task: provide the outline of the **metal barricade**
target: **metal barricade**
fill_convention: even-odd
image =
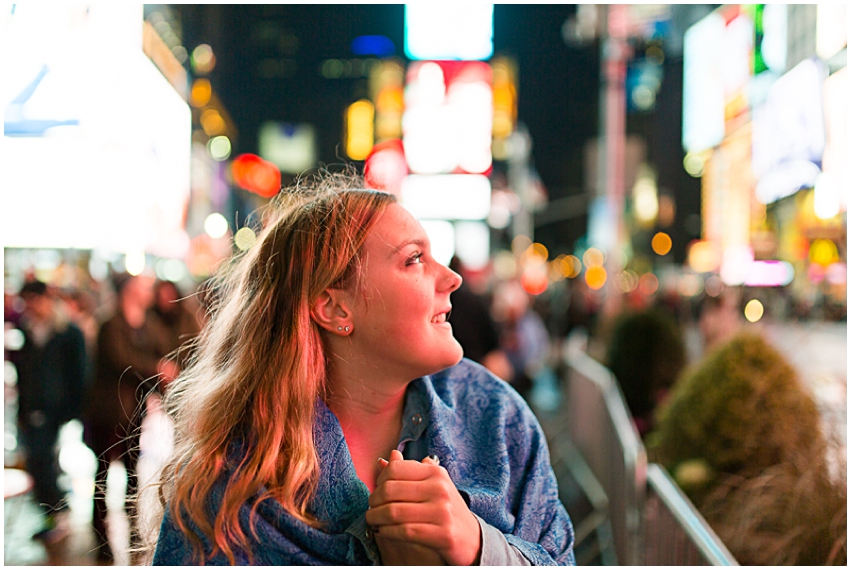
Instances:
[[[648,485],[645,507],[644,539],[645,545],[645,565],[660,565],[693,566],[698,565],[739,566],[736,560],[696,509],[671,478],[664,468],[656,464],[649,464],[647,478]]]
[[[618,565],[639,565],[643,563],[642,532],[643,511],[647,461],[645,450],[629,416],[623,397],[615,379],[609,370],[573,346],[568,349],[567,360],[568,375],[565,402],[566,424],[569,436],[605,492],[609,503],[609,513]]]
[[[617,381],[608,369],[587,355],[580,343],[569,343],[564,354],[567,374],[563,406],[556,412],[540,416],[552,451],[554,470],[559,481],[560,493],[572,517],[571,507],[575,509],[577,547],[588,549],[587,539],[596,550],[594,562],[607,565],[738,565],[735,559],[689,500],[661,466],[647,463],[646,451],[633,423]]]

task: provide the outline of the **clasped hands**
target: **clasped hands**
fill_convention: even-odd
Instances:
[[[388,461],[381,460],[383,469],[378,478],[376,487],[369,500],[370,507],[366,514],[366,522],[373,530],[384,565],[470,565],[479,563],[481,544],[481,532],[478,521],[469,509],[445,469],[429,458],[422,461],[405,460],[399,451],[393,450]]]

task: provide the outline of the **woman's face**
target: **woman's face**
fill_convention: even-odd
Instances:
[[[449,295],[461,285],[461,277],[432,258],[429,240],[421,224],[400,205],[390,204],[366,238],[363,248],[364,260],[364,288],[360,295],[356,293],[352,301],[352,343],[356,343],[362,354],[388,373],[405,375],[410,379],[437,372],[458,363],[463,355],[462,348],[453,336],[451,325],[445,320],[451,307]]]

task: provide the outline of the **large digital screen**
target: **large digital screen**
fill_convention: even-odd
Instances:
[[[142,51],[143,5],[116,3],[95,5],[54,5],[48,11],[36,5],[16,4],[6,16],[2,42],[4,122],[2,188],[4,206],[2,210],[3,242],[5,247],[103,249],[118,252],[145,252],[165,257],[183,257],[189,245],[184,226],[190,187],[191,139],[191,109]]]

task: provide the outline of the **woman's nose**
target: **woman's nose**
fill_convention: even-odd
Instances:
[[[462,277],[457,273],[448,267],[444,267],[446,271],[446,275],[441,279],[443,280],[442,285],[443,285],[442,289],[444,289],[450,293],[458,289],[463,281]]]

